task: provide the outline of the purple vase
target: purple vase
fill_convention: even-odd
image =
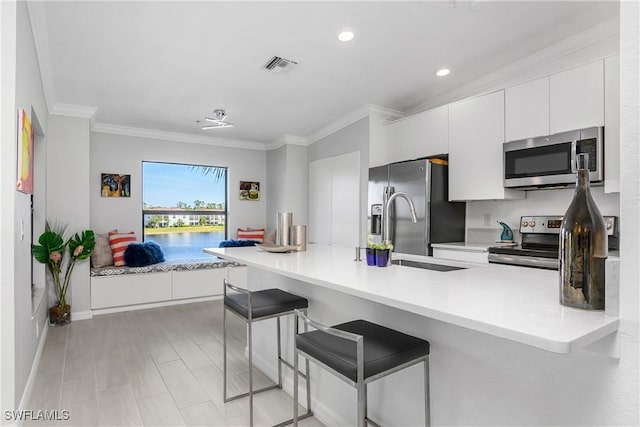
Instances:
[[[376,265],[379,267],[384,267],[388,266],[391,251],[388,249],[376,249],[375,251]]]
[[[375,249],[371,248],[366,248],[366,253],[367,265],[371,266],[375,266],[376,264],[376,262]]]

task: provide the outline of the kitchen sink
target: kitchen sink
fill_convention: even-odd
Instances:
[[[397,260],[392,260],[392,264],[401,266],[405,266],[424,269],[436,271],[440,271],[445,272],[457,270],[466,269],[464,267],[460,267],[452,266],[422,262],[407,260],[403,260],[399,259]]]

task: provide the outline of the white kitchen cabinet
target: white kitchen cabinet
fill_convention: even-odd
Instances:
[[[550,134],[590,127],[604,125],[604,60],[600,60],[562,72],[550,75]]]
[[[445,105],[415,115],[415,156],[412,158],[419,158],[449,153],[449,106]]]
[[[360,218],[360,161],[359,152],[353,152],[342,155],[314,161],[309,163],[309,242],[342,246],[358,246],[359,242]]]
[[[391,163],[413,159],[415,159],[416,147],[416,120],[414,115],[400,120],[392,122],[384,126],[384,138],[386,143],[387,163]]]
[[[468,99],[451,104],[449,110],[449,198],[452,201],[524,198],[524,192],[504,188],[503,183],[504,106],[504,89],[486,95]]]
[[[511,141],[540,136],[544,136],[549,134],[550,107],[549,90],[549,83],[550,77],[546,77],[531,81],[505,89],[505,127],[506,141]]]
[[[604,134],[604,149],[605,153],[604,160],[605,164],[604,171],[605,175],[604,182],[604,193],[620,192],[620,57],[617,55],[605,59],[604,64],[604,104],[605,123]]]

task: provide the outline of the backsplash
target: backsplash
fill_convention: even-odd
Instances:
[[[520,217],[526,215],[563,215],[568,207],[573,197],[574,189],[566,189],[527,191],[526,198],[522,200],[498,201],[477,201],[467,202],[466,231],[466,243],[493,243],[499,239],[502,228],[496,221],[502,221],[506,223],[514,230],[514,241],[520,241],[519,231],[518,233]],[[592,187],[592,196],[603,216],[619,216],[620,212],[619,193],[613,193],[605,194],[603,187]]]

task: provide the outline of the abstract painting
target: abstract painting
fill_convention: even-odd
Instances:
[[[130,175],[126,174],[119,174],[101,173],[101,197],[130,197]]]
[[[19,109],[18,114],[18,137],[17,148],[18,152],[17,175],[17,190],[29,194],[33,194],[33,132],[31,123],[25,109]]]

